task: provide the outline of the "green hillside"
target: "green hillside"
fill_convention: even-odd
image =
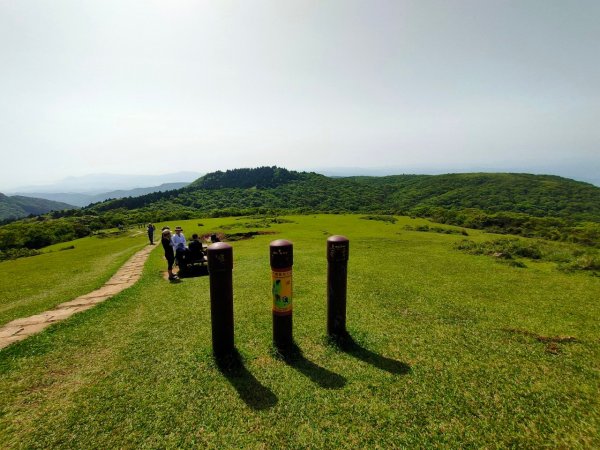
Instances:
[[[466,173],[429,176],[394,176],[378,178],[353,178],[369,185],[378,184],[388,188],[387,204],[400,210],[407,210],[417,207],[439,207],[451,209],[475,208],[490,212],[518,212],[540,217],[571,217],[579,219],[600,220],[600,188],[590,184],[550,175],[515,174],[511,173]]]
[[[516,212],[538,217],[566,217],[579,220],[600,221],[600,189],[590,184],[550,175],[510,174],[506,173],[494,174],[481,173],[437,175],[404,175],[381,177],[363,177],[331,178],[313,173],[296,172],[274,167],[262,167],[255,169],[239,169],[208,174],[183,189],[111,201],[92,206],[89,210],[100,212],[123,208],[131,209],[144,208],[186,207],[202,212],[226,209],[242,211],[252,208],[269,208],[313,212],[367,212],[408,213],[415,209],[438,207],[453,210],[473,208],[488,212]]]
[[[0,261],[0,272],[4,275],[0,280],[0,325],[15,319],[39,313],[52,308],[62,302],[69,300],[98,288],[136,251],[140,249],[146,241],[144,233],[137,233],[134,229],[127,232],[91,236],[52,246],[46,247],[36,256],[7,261]]]
[[[75,208],[74,206],[64,203],[38,198],[22,196],[7,196],[1,193],[0,194],[0,220],[15,219],[28,216],[32,214],[35,215],[45,214],[51,211],[62,210]]]

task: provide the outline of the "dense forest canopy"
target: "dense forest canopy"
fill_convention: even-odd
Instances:
[[[355,177],[333,178],[313,173],[291,171],[276,167],[260,167],[253,169],[239,169],[209,173],[184,188],[101,202],[78,210],[67,210],[16,222],[0,227],[0,250],[24,247],[31,249],[85,235],[97,230],[118,225],[212,216],[297,213],[365,213],[407,215],[426,217],[438,222],[498,232],[575,242],[597,246],[600,240],[600,187],[556,176],[501,173],[478,173],[435,175],[401,175],[381,177]]]
[[[190,185],[189,189],[194,190],[199,188],[206,189],[239,188],[274,188],[293,181],[305,178],[307,174],[292,171],[282,168],[265,166],[257,168],[247,168],[228,170],[225,172],[219,171],[207,174],[194,182]]]
[[[479,209],[488,212],[517,212],[539,217],[563,217],[581,220],[600,221],[600,187],[556,176],[500,173],[496,174],[480,173],[437,175],[402,175],[382,177],[358,177],[332,178],[312,173],[290,171],[275,167],[261,167],[256,169],[239,169],[207,174],[184,189],[110,201],[90,206],[87,210],[100,212],[122,208],[133,209],[167,205],[188,207],[206,212],[223,209],[245,209],[258,207],[326,211],[409,213],[414,208],[440,207],[453,210],[471,208]]]

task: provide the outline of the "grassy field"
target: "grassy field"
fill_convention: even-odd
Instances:
[[[234,296],[236,345],[244,364],[235,372],[221,371],[211,357],[208,277],[185,279],[180,284],[169,284],[163,276],[166,265],[159,250],[152,253],[139,283],[106,302],[0,352],[0,448],[120,448],[143,447],[275,448],[504,447],[600,447],[600,328],[600,278],[581,273],[562,273],[550,262],[527,262],[527,268],[512,267],[487,256],[473,256],[453,248],[464,236],[405,230],[426,221],[401,218],[395,223],[362,220],[356,215],[287,217],[293,223],[265,224],[248,218],[208,219],[180,222],[189,237],[193,231],[234,233],[261,230],[277,233],[234,242]],[[271,347],[270,275],[267,244],[278,237],[294,241],[294,336],[303,355],[287,362],[274,356]],[[332,234],[343,234],[351,239],[348,288],[348,326],[357,346],[342,351],[325,341],[326,309],[325,239]],[[469,230],[469,239],[480,241],[494,237]]]
[[[87,237],[67,243],[58,244],[45,248],[43,254],[0,263],[0,326],[14,319],[42,312],[71,299],[100,287],[135,251],[140,249],[147,240],[145,233],[138,234],[138,229],[114,236],[104,237]]]

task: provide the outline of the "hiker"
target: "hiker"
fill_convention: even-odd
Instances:
[[[150,245],[154,245],[153,240],[154,233],[155,229],[154,225],[151,223],[149,223],[147,227],[147,231],[149,240],[150,241]]]
[[[185,272],[187,261],[186,257],[189,251],[186,247],[186,241],[185,237],[182,232],[182,227],[178,226],[175,229],[175,234],[171,238],[171,243],[175,252],[175,256],[177,259],[180,270],[184,270]]]
[[[220,240],[217,235],[218,234],[211,234],[210,239],[211,239],[211,243],[215,243],[220,242]]]
[[[165,228],[162,233],[162,237],[161,242],[164,249],[164,254],[166,259],[168,263],[168,268],[169,280],[172,281],[178,280],[178,276],[174,275],[172,270],[175,258],[171,238],[171,233],[169,228]]]

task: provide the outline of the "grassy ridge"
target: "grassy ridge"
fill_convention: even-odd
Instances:
[[[43,254],[13,261],[0,262],[0,325],[15,319],[43,312],[57,305],[98,288],[137,250],[141,248],[146,239],[144,234],[127,233],[116,237],[90,237],[79,239],[66,244],[58,244],[45,248]],[[73,245],[73,249],[60,250]]]
[[[600,353],[598,329],[600,278],[558,272],[551,263],[538,262],[523,270],[495,263],[491,258],[466,254],[452,248],[463,236],[405,230],[428,222],[401,218],[396,223],[362,220],[357,216],[295,216],[292,223],[273,224],[264,230],[280,233],[234,243],[234,268],[236,344],[244,360],[244,369],[236,374],[222,373],[211,359],[208,278],[187,279],[175,286],[164,281],[165,264],[158,251],[152,254],[140,282],[112,299],[34,337],[0,352],[0,447],[210,447],[309,447],[318,448],[470,446],[485,447],[596,447],[600,445],[599,370]],[[304,357],[289,364],[270,355],[271,329],[268,242],[283,236],[295,243],[294,334]],[[344,234],[351,239],[349,270],[348,324],[359,346],[348,354],[325,343],[325,238],[331,234]],[[228,219],[180,222],[187,233],[215,231],[229,224],[228,232],[247,231],[250,218]],[[480,242],[490,237],[475,231],[468,238]]]
[[[133,198],[126,198],[107,202],[90,207],[89,211],[104,212],[121,208],[133,209],[140,208],[157,209],[186,207],[206,211],[225,209],[240,210],[257,207],[276,209],[316,211],[363,212],[389,211],[396,214],[409,212],[417,208],[441,208],[455,210],[476,209],[488,212],[506,212],[523,213],[538,217],[566,217],[579,220],[600,221],[600,188],[593,185],[556,176],[542,175],[498,173],[475,173],[436,175],[403,175],[380,177],[363,177],[331,178],[313,173],[301,173],[273,167],[262,167],[255,169],[239,169],[208,174],[183,189]]]

